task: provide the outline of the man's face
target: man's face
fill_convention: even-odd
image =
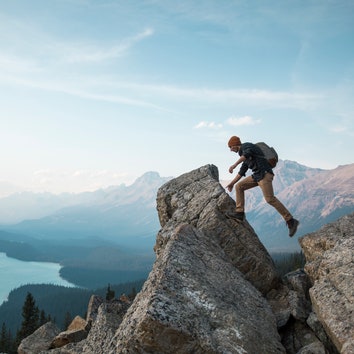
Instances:
[[[231,146],[230,149],[230,151],[237,153],[239,150],[239,146]]]

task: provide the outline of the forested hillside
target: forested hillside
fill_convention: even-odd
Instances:
[[[82,288],[72,288],[54,285],[42,284],[35,284],[33,285],[25,285],[11,291],[7,301],[0,306],[0,324],[5,323],[7,330],[10,330],[14,336],[21,325],[22,317],[22,307],[28,293],[32,294],[39,309],[42,310],[54,320],[61,329],[69,317],[73,318],[78,315],[85,318],[87,308],[90,297],[94,294],[105,297],[108,285],[104,287],[95,290],[91,290]],[[115,292],[117,298],[123,293],[127,295],[136,292],[140,291],[145,279],[141,280],[117,285],[110,285],[111,290]]]

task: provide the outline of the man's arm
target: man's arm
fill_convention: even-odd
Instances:
[[[233,171],[238,165],[246,160],[246,157],[245,156],[241,156],[236,162],[236,163],[230,166],[229,171],[231,173],[233,173]]]
[[[229,192],[231,192],[234,186],[242,177],[240,174],[237,174],[235,177],[226,187],[227,188]]]

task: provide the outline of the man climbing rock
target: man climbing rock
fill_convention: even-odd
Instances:
[[[228,140],[228,145],[231,151],[239,154],[240,158],[228,169],[231,174],[237,166],[242,163],[240,170],[236,176],[226,187],[230,193],[235,185],[236,197],[236,209],[235,218],[239,220],[244,220],[245,216],[245,196],[244,194],[245,190],[253,188],[257,186],[261,188],[265,201],[275,208],[284,219],[289,229],[289,236],[291,237],[295,235],[299,222],[299,221],[295,219],[283,204],[275,197],[272,183],[274,176],[271,166],[261,150],[257,145],[247,142],[243,144],[238,136],[233,136]],[[252,175],[246,177],[245,176],[248,169],[252,170]],[[241,180],[242,176],[246,178]]]

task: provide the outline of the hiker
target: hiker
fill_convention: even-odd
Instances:
[[[274,175],[272,168],[262,151],[257,145],[247,142],[243,144],[238,136],[233,136],[228,140],[228,145],[231,151],[239,154],[240,158],[228,169],[231,174],[237,166],[242,163],[239,171],[235,178],[225,187],[231,192],[235,184],[236,198],[236,212],[233,216],[239,220],[244,220],[245,216],[245,212],[244,208],[245,204],[245,198],[244,194],[245,190],[259,186],[262,190],[265,201],[275,208],[284,219],[289,229],[289,236],[291,237],[296,233],[299,221],[293,218],[291,214],[286,208],[274,195],[273,187],[272,183]],[[252,170],[253,174],[246,177],[245,176],[248,169]],[[242,181],[238,182],[243,177],[245,177]]]

